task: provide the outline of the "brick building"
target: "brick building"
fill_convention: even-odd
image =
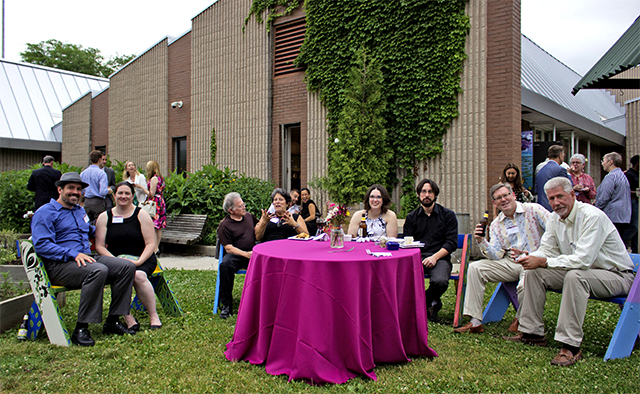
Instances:
[[[110,86],[99,94],[85,96],[63,110],[62,160],[74,165],[86,165],[89,149],[105,148],[113,160],[132,160],[142,167],[147,160],[157,160],[164,174],[180,166],[194,172],[209,163],[211,138],[214,128],[217,147],[216,163],[264,179],[271,179],[284,188],[306,187],[313,178],[324,174],[327,164],[325,113],[316,93],[307,91],[303,70],[289,69],[286,62],[294,56],[304,37],[304,11],[300,9],[275,21],[269,34],[262,25],[251,22],[242,31],[252,0],[219,0],[192,19],[192,29],[179,38],[164,38],[110,77]],[[505,163],[521,161],[521,130],[533,130],[537,139],[563,139],[568,153],[579,138],[598,140],[588,147],[592,163],[599,161],[600,149],[621,149],[625,141],[612,130],[606,130],[612,137],[599,137],[590,130],[579,130],[568,121],[561,122],[523,103],[521,71],[523,37],[520,32],[520,2],[516,0],[470,0],[465,7],[471,23],[466,45],[467,56],[462,74],[458,116],[443,139],[444,151],[439,157],[426,161],[419,166],[419,178],[430,177],[442,186],[439,202],[455,211],[476,218],[489,207],[488,189],[497,182]],[[551,126],[557,122],[571,128],[572,132]],[[324,196],[312,190],[315,201],[322,201]],[[530,106],[539,105],[534,97]]]

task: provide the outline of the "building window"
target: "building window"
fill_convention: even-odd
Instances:
[[[275,26],[274,76],[277,76],[285,74],[304,70],[303,68],[295,67],[293,63],[300,51],[301,46],[304,40],[304,36],[306,31],[306,27],[305,18],[291,22]]]
[[[106,152],[106,145],[101,145],[103,146],[95,146],[95,148],[93,149],[103,152],[104,155]]]
[[[173,139],[174,149],[175,154],[174,161],[174,169],[177,174],[181,174],[187,171],[187,141],[186,137],[179,137]]]

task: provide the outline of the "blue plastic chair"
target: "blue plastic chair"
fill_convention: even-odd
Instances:
[[[217,315],[219,301],[220,283],[220,265],[222,261],[224,254],[224,247],[219,244],[219,238],[217,243],[219,250],[218,257],[219,255],[218,264],[218,271],[216,275],[216,280],[215,293],[213,311],[213,315]],[[246,274],[246,269],[241,269],[236,272],[236,276],[238,274]]]

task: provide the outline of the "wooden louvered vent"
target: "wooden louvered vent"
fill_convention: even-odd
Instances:
[[[301,19],[293,22],[275,26],[275,44],[274,75],[277,76],[294,72],[303,71],[304,68],[295,67],[293,63],[299,53],[303,42],[306,29],[305,20]]]

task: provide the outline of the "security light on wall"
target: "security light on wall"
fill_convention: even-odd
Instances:
[[[174,108],[182,108],[183,104],[183,102],[181,101],[175,101],[171,103],[171,107]]]

